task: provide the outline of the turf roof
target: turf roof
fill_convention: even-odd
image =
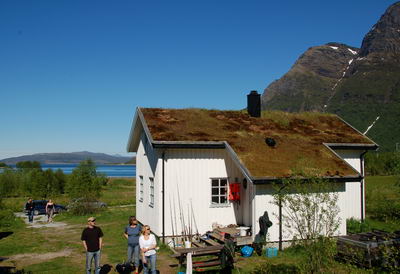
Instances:
[[[290,177],[302,174],[310,176],[337,177],[359,176],[360,175],[323,143],[347,144],[376,145],[372,141],[355,130],[334,114],[308,113],[263,112],[262,118],[250,117],[245,111],[228,111],[197,109],[176,109],[140,108],[152,138],[155,141],[195,142],[202,141],[225,141],[231,146],[241,162],[247,169],[253,178],[279,178]],[[276,142],[275,146],[271,147],[266,144],[266,138],[273,138]]]

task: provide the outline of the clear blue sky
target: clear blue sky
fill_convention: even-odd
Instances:
[[[296,60],[307,48],[331,42],[340,42],[359,48],[364,36],[377,21],[389,5],[395,2],[383,0],[292,1],[242,0],[187,0],[177,1],[95,0],[0,0],[0,159],[8,157],[44,152],[70,152],[83,150],[113,154],[124,154],[136,106],[174,108],[194,107],[224,109],[240,109],[246,106],[246,94],[251,90],[262,92],[267,85],[287,72]]]

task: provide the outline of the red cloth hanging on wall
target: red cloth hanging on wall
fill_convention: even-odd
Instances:
[[[240,183],[230,183],[229,186],[229,192],[228,199],[231,201],[239,201],[240,199]]]

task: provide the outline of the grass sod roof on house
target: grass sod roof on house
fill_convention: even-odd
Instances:
[[[253,179],[270,178],[284,178],[305,174],[309,176],[328,177],[359,177],[358,173],[323,143],[367,146],[376,146],[376,144],[347,124],[337,116],[329,114],[313,113],[290,113],[273,111],[263,112],[261,118],[250,117],[245,111],[228,111],[197,109],[193,108],[184,109],[139,108],[145,120],[153,141],[180,142],[217,142],[226,141],[232,148],[238,157],[241,163],[248,171]],[[265,138],[273,138],[277,144],[273,147],[266,145]]]

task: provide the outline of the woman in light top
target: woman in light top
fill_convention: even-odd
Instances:
[[[48,216],[48,222],[52,222],[53,221],[54,209],[54,204],[51,199],[47,202],[47,203],[45,208],[47,216]]]
[[[142,229],[142,234],[139,239],[139,244],[142,255],[144,274],[149,273],[149,262],[151,266],[151,273],[154,274],[156,273],[156,251],[157,245],[156,240],[154,235],[150,233],[150,228],[148,225],[144,225]]]
[[[139,238],[141,234],[141,226],[138,222],[135,216],[130,216],[129,219],[129,225],[125,227],[124,235],[127,239],[128,241],[127,258],[128,256],[127,262],[130,263],[134,263],[135,269],[135,273],[138,273],[139,263]]]

